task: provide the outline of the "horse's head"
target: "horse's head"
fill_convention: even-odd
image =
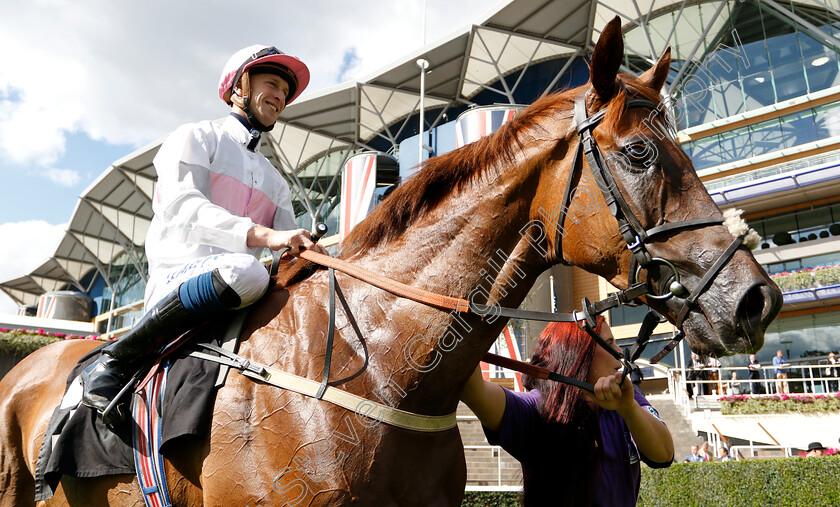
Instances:
[[[606,26],[592,54],[590,84],[571,92],[576,105],[575,119],[564,134],[569,156],[551,158],[560,162],[546,166],[564,176],[537,194],[537,207],[552,211],[541,215],[554,217],[559,226],[547,227],[549,245],[557,261],[564,260],[607,278],[622,289],[637,279],[648,283],[653,293],[642,299],[684,330],[691,349],[704,354],[723,355],[757,351],[763,344],[764,332],[781,307],[782,294],[741,241],[724,226],[721,213],[698,178],[690,160],[676,142],[659,95],[670,68],[670,48],[663,53],[654,67],[637,78],[617,73],[625,51],[618,17]]]

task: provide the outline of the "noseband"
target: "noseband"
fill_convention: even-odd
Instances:
[[[684,300],[675,322],[678,332],[667,346],[650,360],[653,364],[666,355],[684,336],[682,325],[690,310],[698,305],[697,300],[732,257],[743,242],[745,234],[737,236],[710,268],[691,293],[680,281],[679,274],[673,263],[663,258],[654,256],[648,251],[647,244],[651,239],[664,234],[714,225],[722,225],[725,220],[721,217],[696,218],[667,223],[647,229],[639,221],[619,190],[592,132],[603,119],[606,113],[606,107],[589,117],[586,111],[585,93],[576,99],[574,107],[574,120],[579,137],[579,141],[565,189],[561,208],[562,214],[557,223],[555,241],[555,258],[564,263],[562,252],[562,227],[571,202],[571,194],[575,188],[574,181],[578,169],[581,152],[585,155],[592,174],[610,212],[617,221],[619,230],[632,254],[628,271],[628,291],[640,285],[645,286],[652,291],[653,287],[638,281],[638,274],[643,269],[648,270],[656,265],[667,267],[673,274],[667,292],[657,295],[650,292],[645,293],[649,299],[665,300],[676,297]],[[656,104],[645,98],[631,98],[626,101],[625,108],[642,107],[658,111]],[[594,310],[599,314],[596,302]],[[630,305],[638,305],[634,300]]]

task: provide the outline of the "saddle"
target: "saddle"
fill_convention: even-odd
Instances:
[[[217,387],[223,385],[227,367],[218,363],[189,355],[197,349],[211,347],[202,355],[219,355],[211,349],[234,349],[247,313],[239,310],[224,320],[212,321],[188,333],[183,346],[171,352],[154,366],[145,379],[131,393],[132,417],[118,428],[109,428],[98,418],[95,411],[81,404],[82,387],[79,378],[80,373],[100,356],[102,346],[95,349],[81,359],[68,377],[65,394],[61,402],[54,410],[44,436],[36,467],[36,501],[46,500],[52,497],[63,475],[85,478],[130,474],[138,470],[157,471],[160,479],[162,467],[153,467],[152,461],[162,464],[159,459],[184,443],[184,439],[202,439],[209,430]],[[155,488],[139,473],[144,495],[166,493],[146,490]]]

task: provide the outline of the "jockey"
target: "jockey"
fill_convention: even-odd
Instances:
[[[107,424],[119,423],[125,413],[105,414],[105,410],[139,367],[164,345],[221,311],[245,307],[257,301],[267,289],[270,275],[255,256],[264,248],[275,250],[290,247],[288,255],[296,255],[302,248],[327,253],[321,246],[313,242],[308,232],[297,227],[289,188],[279,171],[258,151],[262,133],[271,130],[284,108],[302,93],[310,79],[309,69],[301,60],[269,46],[255,45],[236,52],[225,65],[219,84],[218,95],[230,108],[230,114],[222,123],[207,121],[183,125],[166,138],[154,159],[158,179],[153,200],[154,217],[148,231],[145,246],[149,264],[149,276],[145,296],[146,314],[130,332],[104,348],[102,356],[81,374],[84,404],[95,409]]]

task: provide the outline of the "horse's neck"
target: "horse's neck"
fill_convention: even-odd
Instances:
[[[497,178],[483,177],[465,192],[455,193],[408,228],[397,241],[357,260],[372,269],[428,291],[495,306],[518,307],[546,264],[543,257],[523,239],[521,232],[528,225],[531,200],[536,183],[529,174],[511,174],[507,171]],[[503,329],[504,320],[489,314],[485,318],[442,311],[423,311],[412,305],[399,305],[406,315],[391,315],[395,335],[388,348],[400,347],[402,353],[396,364],[383,365],[382,374],[390,379],[402,377],[401,384],[416,386],[405,399],[406,409],[424,412],[454,409],[457,402],[456,386],[462,385],[482,355]],[[411,328],[406,328],[404,322],[411,322]],[[404,358],[411,355],[416,362]]]
[[[518,177],[503,174],[496,177],[482,176],[467,191],[455,192],[413,224],[396,240],[366,255],[360,256],[352,260],[411,285],[433,292],[459,298],[467,298],[479,288],[484,292],[491,291],[494,302],[518,305],[525,294],[513,289],[526,284],[525,293],[547,266],[538,249],[528,250],[522,231],[527,228],[533,188],[524,188],[532,180],[527,173]],[[475,302],[486,303],[474,298]]]

